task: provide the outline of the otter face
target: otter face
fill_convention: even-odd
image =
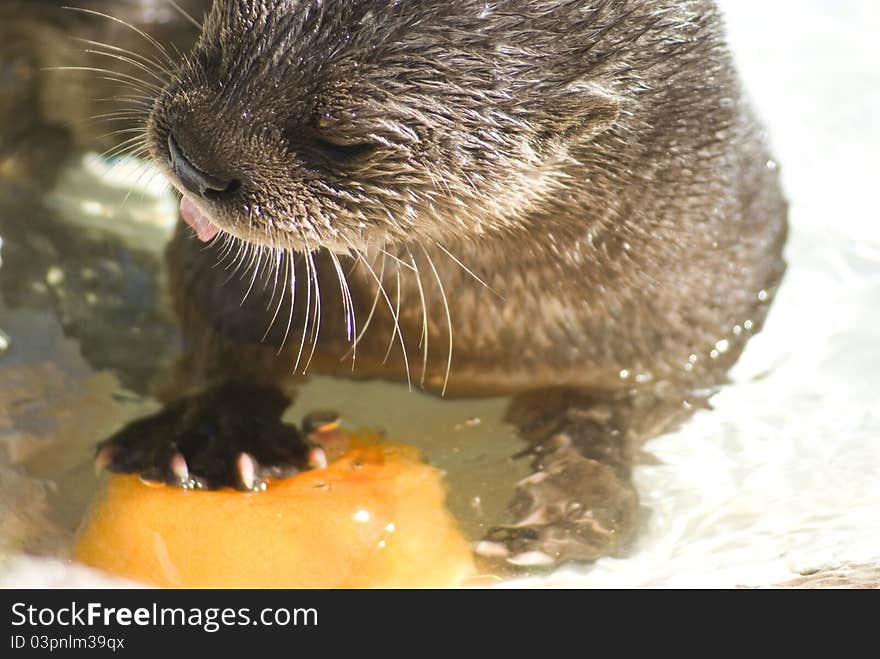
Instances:
[[[471,0],[215,0],[196,47],[155,103],[147,128],[151,154],[183,194],[182,215],[205,241],[222,231],[254,244],[297,249],[327,248],[337,252],[414,240],[434,241],[516,227],[565,184],[563,166],[573,134],[588,139],[609,127],[618,116],[617,101],[587,74],[589,58],[583,57],[583,70],[572,70],[572,44],[562,35],[559,12],[547,19],[535,5],[521,0],[488,4]],[[590,21],[597,10],[570,3],[571,21]]]

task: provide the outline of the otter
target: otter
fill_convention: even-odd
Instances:
[[[265,480],[325,464],[321,450],[280,419],[303,372],[400,379],[442,396],[510,395],[508,419],[528,443],[534,472],[511,493],[516,523],[492,528],[476,546],[477,553],[504,564],[527,568],[590,560],[625,549],[637,528],[638,498],[630,476],[642,442],[678,425],[720,385],[750,336],[759,331],[784,270],[787,207],[775,163],[735,72],[715,2],[697,0],[215,0],[192,51],[173,67],[151,104],[144,140],[150,155],[181,195],[181,221],[167,249],[172,295],[185,347],[160,413],[135,422],[98,446],[99,465],[186,487],[260,489]]]

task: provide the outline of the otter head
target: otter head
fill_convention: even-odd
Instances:
[[[437,240],[480,234],[524,224],[531,213],[567,183],[562,162],[571,158],[571,144],[587,141],[610,126],[618,117],[618,102],[602,83],[601,60],[591,61],[584,26],[596,21],[598,9],[588,2],[553,3],[554,13],[539,3],[516,0],[488,3],[469,0],[215,0],[197,44],[155,103],[148,125],[148,141],[153,156],[183,195],[182,214],[205,241],[222,231],[254,244],[295,249],[327,248],[337,252],[410,240]]]

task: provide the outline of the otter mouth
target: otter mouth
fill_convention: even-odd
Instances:
[[[211,220],[195,203],[191,198],[184,194],[180,203],[180,214],[182,218],[195,232],[200,241],[204,242],[208,242],[214,238],[220,232],[220,228],[215,224]]]

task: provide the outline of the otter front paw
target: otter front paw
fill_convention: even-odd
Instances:
[[[512,524],[493,528],[477,547],[477,553],[491,560],[502,560],[511,565],[522,568],[556,566],[567,561],[590,561],[619,552],[631,538],[636,527],[638,508],[638,497],[630,480],[610,467],[596,460],[585,457],[570,447],[559,447],[536,460],[537,471],[518,483],[511,507],[518,521]]]
[[[281,417],[290,400],[275,388],[227,384],[196,395],[174,401],[157,414],[132,423],[97,446],[96,467],[120,473],[136,473],[146,480],[162,482],[186,488],[213,489],[228,487],[252,491],[265,489],[266,478],[282,478],[306,469],[327,466],[323,450],[307,441],[295,427],[281,422]]]

